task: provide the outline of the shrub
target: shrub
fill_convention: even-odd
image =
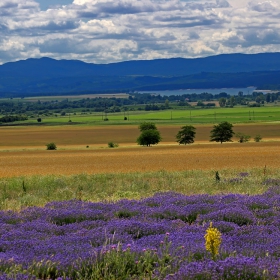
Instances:
[[[47,150],[56,150],[57,148],[56,144],[52,142],[53,143],[50,143],[46,144],[47,148]]]
[[[260,142],[262,139],[263,138],[259,135],[256,135],[254,138],[255,143],[256,142]]]
[[[109,142],[108,143],[108,147],[111,148],[115,148],[119,146],[119,144],[117,143],[115,143],[111,141]]]
[[[250,136],[249,135],[245,135],[245,134],[238,132],[240,133],[236,133],[236,137],[239,138],[238,141],[240,143],[244,143],[249,141],[250,140]]]
[[[37,122],[41,122],[43,120],[40,118],[41,117],[37,118]]]

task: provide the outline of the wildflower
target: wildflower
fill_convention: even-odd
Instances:
[[[248,177],[249,175],[249,173],[247,172],[243,172],[239,173],[239,176],[242,177]]]
[[[213,227],[211,222],[209,227],[206,231],[206,233],[204,237],[205,239],[205,246],[206,250],[210,252],[212,256],[212,259],[215,260],[217,255],[219,254],[219,250],[222,239],[221,234],[218,229]]]

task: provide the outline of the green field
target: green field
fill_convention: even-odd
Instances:
[[[235,123],[242,123],[275,122],[280,121],[280,107],[276,107],[266,106],[268,107],[250,108],[246,107],[226,108],[204,109],[167,110],[161,111],[132,111],[117,113],[109,113],[105,115],[104,113],[69,113],[65,116],[60,116],[58,113],[57,116],[47,116],[41,115],[42,120],[42,124],[53,125],[69,124],[69,120],[74,124],[90,124],[99,125],[114,124],[118,125],[123,124],[129,124],[138,123],[142,121],[152,121],[158,123],[162,123],[179,124],[183,123],[204,124],[218,123],[224,121]],[[25,124],[37,124],[37,118],[35,116],[27,121],[24,121]],[[105,116],[110,120],[104,121]],[[125,116],[128,120],[124,121]]]
[[[230,168],[228,169],[218,170],[222,180],[218,184],[215,180],[215,170],[190,170],[174,172],[170,172],[164,170],[153,172],[114,173],[94,174],[80,174],[69,176],[58,175],[32,176],[23,176],[8,178],[0,178],[0,210],[19,210],[26,207],[35,206],[43,206],[48,202],[75,199],[81,199],[85,201],[114,201],[126,198],[129,199],[138,199],[151,196],[158,192],[174,191],[188,195],[199,194],[235,193],[250,194],[250,195],[263,193],[269,186],[262,183],[268,178],[280,178],[279,170],[267,168],[265,175],[263,169],[257,168],[238,170]],[[250,176],[239,182],[234,182],[233,179],[239,176],[240,172],[248,172]]]

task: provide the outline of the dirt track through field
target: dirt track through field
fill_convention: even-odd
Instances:
[[[128,147],[112,149],[72,150],[52,151],[8,151],[0,153],[0,177],[8,177],[41,174],[41,175],[54,174],[61,174],[66,175],[84,173],[93,173],[142,172],[161,170],[173,171],[188,170],[201,170],[212,169],[217,170],[225,168],[229,168],[242,169],[266,166],[272,168],[280,168],[280,146],[278,142],[264,142],[262,143],[249,143],[241,144],[237,143],[211,144],[195,144],[190,146],[166,145],[151,147]]]

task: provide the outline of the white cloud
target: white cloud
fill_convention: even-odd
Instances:
[[[80,59],[88,62],[103,63],[135,59],[148,59],[168,57],[197,57],[225,53],[241,52],[248,53],[274,51],[280,50],[280,24],[279,20],[280,10],[280,5],[278,1],[252,0],[140,0],[74,0],[71,5],[57,6],[41,12],[38,3],[34,0],[0,0],[0,63],[32,57],[49,56],[58,59]]]

